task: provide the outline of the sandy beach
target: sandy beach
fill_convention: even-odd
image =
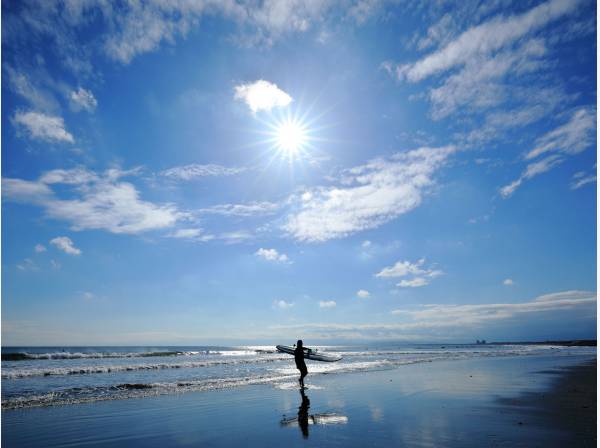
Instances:
[[[408,365],[395,369],[335,375],[309,375],[304,397],[294,382],[283,382],[275,386],[266,384],[230,389],[42,408],[7,410],[2,411],[2,447],[125,446],[307,446],[380,446],[449,447],[512,446],[533,447],[596,446],[596,359],[589,356],[537,356],[458,360]]]

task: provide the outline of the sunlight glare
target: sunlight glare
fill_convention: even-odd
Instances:
[[[300,124],[292,121],[281,123],[276,132],[277,136],[277,144],[279,148],[288,153],[295,153],[305,144],[306,138],[304,129]]]

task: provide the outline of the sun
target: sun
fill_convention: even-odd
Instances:
[[[297,153],[307,142],[307,138],[306,131],[300,122],[289,120],[279,124],[275,129],[276,145],[282,151],[290,155]]]

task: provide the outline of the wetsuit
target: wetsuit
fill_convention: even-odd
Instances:
[[[301,381],[303,380],[304,376],[306,376],[308,372],[307,369],[304,359],[304,355],[303,348],[301,347],[296,347],[294,351],[294,354],[296,366],[299,371],[300,369],[301,377]]]

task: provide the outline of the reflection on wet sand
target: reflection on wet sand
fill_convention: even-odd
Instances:
[[[283,427],[299,426],[304,438],[308,438],[309,434],[308,426],[313,424],[317,425],[346,424],[348,421],[348,417],[334,413],[321,413],[309,415],[310,401],[302,388],[300,392],[302,400],[300,407],[298,409],[297,417],[287,418],[282,419],[280,423]]]

